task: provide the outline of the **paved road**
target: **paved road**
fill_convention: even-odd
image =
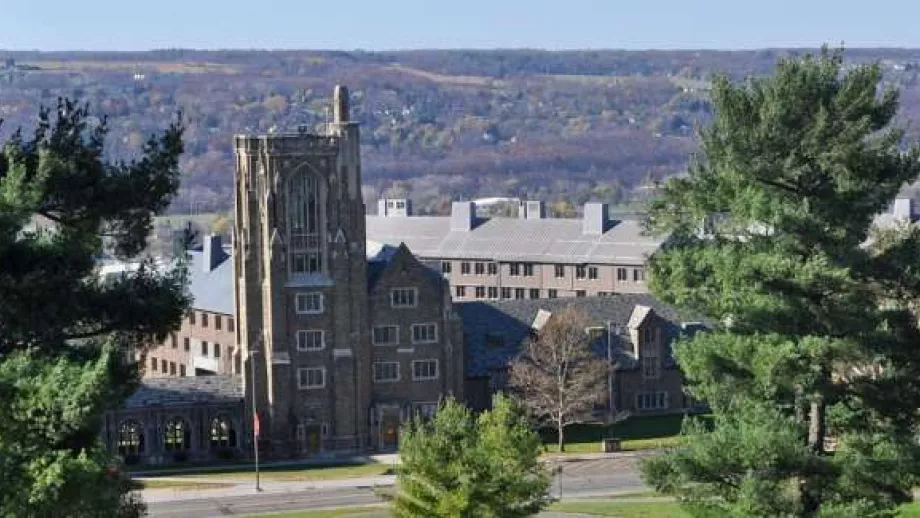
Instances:
[[[163,489],[145,491],[144,495],[149,507],[150,515],[155,518],[174,518],[190,516],[196,518],[208,518],[295,510],[318,509],[371,504],[381,502],[374,492],[373,485],[391,485],[395,477],[375,477],[371,479],[355,479],[348,481],[328,481],[324,483],[288,482],[263,482],[265,491],[256,494],[252,482],[239,483],[236,487],[203,491],[188,491]],[[568,498],[586,497],[639,491],[646,489],[639,477],[636,458],[606,458],[563,463],[561,479],[557,476],[552,487],[552,494],[557,497]]]

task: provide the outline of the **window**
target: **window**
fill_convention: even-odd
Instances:
[[[202,312],[201,315],[201,326],[205,328],[207,328],[209,324],[208,323],[209,318],[208,313]]]
[[[486,291],[484,286],[478,286],[476,287],[475,288],[475,296],[478,300],[479,299],[485,298],[485,295]]]
[[[168,364],[167,360],[163,359],[161,361],[161,371],[163,374],[167,374],[168,370]]]
[[[470,263],[468,262],[461,262],[461,274],[464,275],[469,275],[470,273]]]
[[[416,302],[417,288],[396,288],[391,291],[391,306],[395,308],[407,308],[416,307]]]
[[[633,270],[633,281],[636,282],[644,282],[645,278],[644,274],[644,270],[640,268],[638,268]]]
[[[533,264],[529,263],[525,263],[523,266],[523,275],[529,277],[534,275],[534,268]]]
[[[538,289],[530,289],[529,292],[529,298],[534,299],[539,299],[540,297],[540,290]]]
[[[220,344],[218,343],[214,343],[213,348],[213,354],[214,358],[219,358],[221,353],[220,348]]]
[[[374,362],[374,382],[394,382],[399,380],[399,362]]]
[[[398,334],[398,326],[392,325],[386,326],[377,326],[373,328],[373,341],[374,345],[394,345],[399,343]]]
[[[576,290],[576,294],[575,292],[576,297],[586,297],[586,291],[584,290]]]
[[[501,298],[504,299],[511,299],[512,297],[512,292],[511,288],[503,288],[505,287],[501,288]]]
[[[627,279],[627,272],[626,268],[617,268],[617,281],[626,281]]]
[[[300,293],[296,294],[296,312],[299,314],[318,314],[323,312],[323,294],[319,292],[310,292],[308,293]]]
[[[512,276],[519,276],[521,275],[520,268],[521,265],[518,263],[512,263],[510,264],[509,265],[509,274]]]
[[[478,262],[474,263],[474,271],[476,275],[484,275],[485,271],[485,264],[481,262]]]
[[[169,362],[169,373],[171,376],[175,376],[176,374],[176,363],[174,362]]]
[[[487,271],[488,275],[493,276],[497,275],[498,273],[498,264],[496,263],[488,263],[487,267]]]
[[[186,375],[186,367],[184,364],[180,364],[179,367],[179,372],[181,377],[185,377]]]
[[[170,334],[171,347],[175,349],[178,348],[178,338],[175,332]]]
[[[589,337],[589,341],[594,342],[598,341],[605,336],[607,330],[603,327],[590,327],[586,329],[586,333]]]
[[[549,289],[548,292],[548,298],[553,299],[557,298],[558,296],[558,290],[556,289]]]
[[[157,372],[158,368],[158,361],[155,357],[151,357],[151,368],[152,372]]]
[[[457,297],[462,298],[466,297],[466,290],[465,286],[456,286],[455,288],[455,292]]]
[[[493,299],[497,299],[498,297],[499,292],[497,287],[488,287],[488,298]]]
[[[314,273],[322,271],[322,263],[320,231],[321,226],[320,215],[320,185],[316,177],[312,174],[304,171],[292,176],[289,181],[287,191],[288,247],[290,270],[292,274],[303,274]]]
[[[232,447],[236,446],[236,433],[229,418],[222,415],[216,417],[211,420],[210,433],[210,446],[215,449]]]
[[[413,381],[418,381],[433,380],[438,378],[438,360],[434,359],[429,359],[425,360],[416,360],[412,361],[412,377]]]
[[[139,422],[132,420],[122,422],[119,426],[118,441],[117,445],[118,451],[122,456],[137,455],[144,451],[144,440],[143,427]]]
[[[182,419],[176,418],[167,422],[165,430],[164,443],[166,451],[175,452],[184,451],[188,449],[190,445],[190,429]]]
[[[325,346],[323,330],[298,330],[296,333],[296,337],[297,349],[301,351],[309,351],[322,350]]]
[[[196,316],[195,311],[190,310],[188,313],[188,320],[191,326],[196,324]]]
[[[325,368],[321,367],[311,367],[307,368],[298,368],[298,389],[310,389],[325,388]]]
[[[222,330],[222,319],[221,315],[216,314],[214,317],[214,326],[216,330]]]
[[[597,280],[598,278],[598,268],[593,266],[588,268],[588,278],[592,280]]]
[[[201,355],[204,356],[208,356],[208,342],[206,341],[202,341],[201,344]]]
[[[658,379],[660,376],[660,363],[657,355],[643,355],[641,359],[642,367],[642,374],[644,379]]]
[[[517,299],[524,299],[525,297],[525,293],[526,293],[524,288],[515,288],[514,291],[514,298]]]
[[[565,266],[563,265],[558,264],[554,266],[554,274],[555,278],[564,278],[565,274]]]
[[[183,340],[183,346],[185,351],[190,351],[190,338],[188,337],[184,337]]]
[[[412,343],[430,343],[437,342],[438,338],[437,331],[437,323],[426,323],[422,324],[412,324]]]
[[[452,266],[451,262],[447,261],[442,261],[441,264],[441,270],[443,274],[450,274],[451,272]]]
[[[576,265],[576,279],[585,279],[587,275],[587,269],[586,267],[582,265],[578,265],[577,267]]]
[[[667,393],[662,391],[663,392],[653,392],[637,393],[637,406],[639,410],[659,410],[667,408]]]
[[[505,343],[505,339],[503,334],[499,333],[486,333],[485,338],[485,344],[488,349],[499,349],[504,347]]]
[[[228,317],[227,320],[227,325],[228,331],[233,332],[235,331],[234,324],[235,324],[234,319],[233,317]]]
[[[600,291],[595,294],[599,297],[609,297],[613,295],[612,292]]]

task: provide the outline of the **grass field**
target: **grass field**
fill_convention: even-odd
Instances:
[[[374,476],[392,474],[392,468],[389,464],[373,463],[366,464],[354,464],[323,466],[307,465],[260,468],[260,477],[265,480],[288,481],[308,481],[341,479]],[[247,479],[254,477],[254,468],[235,468],[218,469],[192,473],[180,473],[173,475],[168,475],[172,478],[184,477],[213,480],[217,481]]]
[[[258,515],[249,515],[242,518],[338,518],[342,517],[365,518],[382,518],[390,516],[389,511],[384,508],[376,507],[362,507],[326,510],[298,511],[286,513],[277,513]]]
[[[634,417],[610,426],[599,424],[572,425],[566,431],[566,442],[565,449],[566,453],[576,453],[599,452],[602,439],[609,437],[616,437],[621,439],[621,447],[625,450],[641,450],[661,448],[675,444],[681,428],[683,415],[671,415],[640,417]],[[558,452],[555,430],[545,430],[542,434],[544,441],[544,451],[551,453]]]

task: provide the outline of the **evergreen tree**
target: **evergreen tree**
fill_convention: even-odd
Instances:
[[[164,211],[178,187],[182,128],[178,122],[147,142],[139,159],[129,162],[109,160],[104,154],[105,120],[91,119],[87,107],[62,99],[55,110],[41,109],[35,131],[28,137],[18,131],[4,144],[0,156],[0,402],[0,517],[127,517],[142,514],[143,506],[128,494],[129,482],[111,461],[99,437],[103,412],[121,404],[137,384],[138,368],[129,353],[164,337],[177,327],[188,304],[183,264],[165,273],[147,260],[138,271],[105,281],[98,276],[97,261],[105,249],[124,259],[136,258],[144,248],[154,214]],[[42,229],[37,220],[51,226]]]
[[[780,61],[773,76],[735,84],[721,77],[711,90],[715,121],[701,133],[702,155],[692,162],[688,177],[670,180],[648,216],[651,229],[672,232],[671,243],[651,260],[651,290],[665,301],[707,316],[716,328],[676,345],[675,355],[688,380],[691,395],[709,403],[714,413],[714,431],[691,419],[683,446],[644,464],[646,480],[658,490],[678,496],[696,516],[882,516],[910,497],[918,472],[917,411],[920,406],[920,334],[909,304],[902,302],[919,294],[918,255],[903,252],[918,249],[916,234],[877,254],[865,245],[874,216],[884,211],[902,186],[920,174],[920,154],[915,146],[902,150],[903,131],[892,123],[898,108],[897,92],[880,88],[881,72],[877,64],[843,68],[842,52],[823,50],[820,55]]]
[[[398,470],[398,492],[394,499],[394,515],[401,518],[513,518],[536,515],[548,502],[549,474],[539,461],[540,439],[529,427],[521,411],[510,398],[498,394],[493,401],[493,409],[474,417],[466,407],[450,399],[444,402],[430,423],[417,418],[403,431],[400,443],[401,464]]]

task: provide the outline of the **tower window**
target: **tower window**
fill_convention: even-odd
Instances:
[[[293,176],[290,181],[287,196],[290,267],[292,274],[301,274],[314,273],[322,271],[322,257],[320,247],[320,218],[319,187],[316,177],[310,174],[301,173]]]

